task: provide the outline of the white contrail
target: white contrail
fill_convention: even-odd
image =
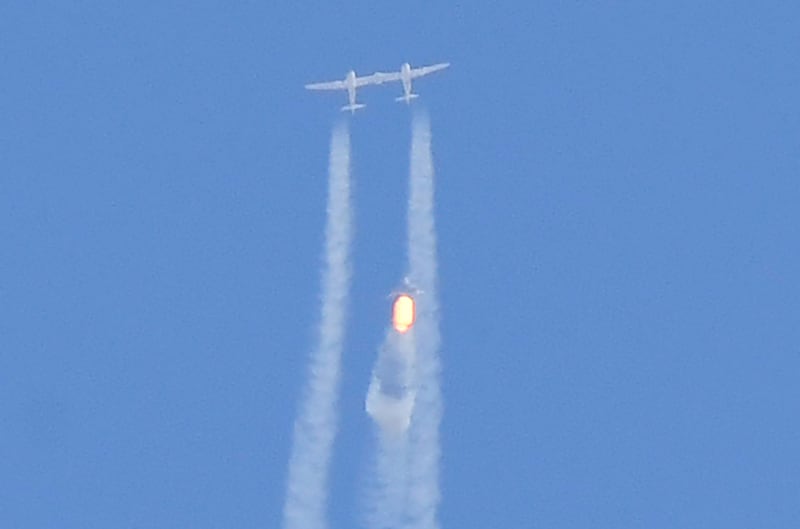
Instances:
[[[439,343],[436,248],[433,199],[434,185],[429,120],[423,112],[414,115],[412,130],[408,215],[408,283],[413,291],[417,312],[416,323],[407,333],[401,334],[390,328],[378,355],[366,401],[366,409],[378,426],[378,447],[375,476],[367,517],[370,529],[438,529],[437,510],[440,499],[439,482],[439,425],[442,413],[441,393],[439,385]]]
[[[350,252],[352,233],[352,218],[350,202],[350,142],[347,124],[343,122],[334,128],[331,141],[325,250],[321,302],[321,317],[317,347],[311,355],[308,381],[294,429],[294,441],[289,466],[287,495],[284,507],[284,529],[322,529],[326,527],[327,486],[331,451],[336,432],[337,411],[341,356],[350,280]]]
[[[408,224],[409,280],[421,291],[417,298],[417,321],[414,326],[416,347],[416,400],[409,435],[407,479],[408,490],[405,521],[405,527],[412,529],[439,529],[437,512],[440,499],[439,472],[440,452],[439,427],[442,415],[442,399],[440,385],[440,345],[436,242],[434,215],[434,176],[429,119],[425,113],[419,112],[414,115],[412,127]]]
[[[366,412],[375,420],[378,445],[375,463],[373,482],[369,484],[366,521],[369,529],[399,529],[404,518],[407,493],[408,430],[416,397],[414,368],[415,358],[414,327],[403,335],[390,328],[379,351],[366,399]]]
[[[372,480],[368,484],[368,488],[366,492],[366,527],[373,529],[400,529],[404,517],[407,492],[406,475],[408,441],[406,433],[388,430],[377,429],[378,447],[374,464]],[[373,412],[377,415],[381,411]]]

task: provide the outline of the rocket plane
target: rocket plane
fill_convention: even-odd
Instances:
[[[386,340],[381,348],[372,376],[365,403],[365,409],[385,434],[394,436],[403,434],[408,428],[411,422],[416,400],[416,347],[414,333],[410,332],[416,320],[417,298],[422,291],[414,287],[409,279],[405,277],[403,287],[392,292],[391,318],[392,330],[387,332]]]
[[[416,296],[424,292],[417,288],[408,277],[403,278],[403,288],[394,291],[391,295],[393,299],[392,308],[392,325],[395,331],[402,335],[412,328],[416,319]]]

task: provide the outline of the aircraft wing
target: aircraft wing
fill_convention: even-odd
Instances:
[[[412,78],[417,78],[446,68],[451,64],[447,63],[440,63],[434,65],[411,69],[411,74]]]
[[[400,80],[400,73],[392,73],[376,72],[370,75],[357,78],[356,83],[357,86],[376,85],[392,81]]]
[[[333,81],[331,82],[326,82],[307,84],[305,86],[306,89],[315,90],[346,90],[348,85],[343,81]]]

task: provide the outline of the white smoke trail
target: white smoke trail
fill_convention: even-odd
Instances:
[[[417,297],[417,321],[414,327],[416,342],[416,398],[409,436],[407,479],[408,492],[406,508],[405,527],[412,529],[439,529],[437,511],[440,500],[439,473],[440,452],[439,427],[442,415],[442,399],[440,385],[440,342],[436,242],[434,215],[434,177],[429,119],[424,112],[414,114],[412,130],[408,224],[409,280],[421,291]]]
[[[330,459],[336,428],[341,356],[350,280],[350,252],[352,233],[352,218],[350,202],[350,143],[348,125],[344,121],[334,128],[331,139],[325,251],[321,301],[321,316],[318,345],[310,359],[309,377],[294,430],[294,442],[289,464],[288,487],[284,510],[284,529],[322,529],[326,527],[327,488]]]
[[[439,343],[436,248],[433,201],[434,195],[433,169],[429,122],[426,114],[418,113],[413,118],[410,171],[408,217],[408,285],[416,301],[417,316],[415,325],[403,335],[390,328],[378,355],[367,397],[366,408],[378,426],[378,449],[373,487],[367,516],[370,529],[438,529],[437,510],[440,499],[439,484],[439,425],[442,413],[441,393],[439,385]]]
[[[379,429],[378,436],[379,447],[376,456],[373,479],[369,484],[367,501],[366,526],[372,529],[399,529],[404,518],[407,491],[406,480],[406,473],[408,442],[407,435],[390,430],[384,431]]]
[[[399,529],[404,518],[407,493],[407,457],[408,441],[407,432],[410,423],[416,396],[414,367],[415,357],[414,327],[403,335],[390,328],[379,351],[366,399],[366,410],[377,425],[378,446],[374,471],[374,480],[370,485],[368,503],[367,522],[369,529]]]

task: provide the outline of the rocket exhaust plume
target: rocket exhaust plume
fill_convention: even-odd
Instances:
[[[439,381],[439,352],[440,338],[438,316],[436,239],[434,217],[434,187],[430,127],[427,115],[419,111],[413,116],[410,168],[408,215],[408,282],[416,291],[413,296],[406,294],[396,297],[393,309],[393,327],[389,330],[379,353],[366,399],[366,409],[378,426],[378,452],[375,472],[376,484],[368,517],[371,529],[438,529],[437,510],[440,499],[439,480],[439,425],[442,414],[442,402]]]
[[[331,451],[336,432],[336,428],[341,356],[350,280],[350,252],[352,233],[352,218],[350,202],[350,147],[349,132],[346,123],[342,122],[334,128],[331,141],[326,232],[318,343],[310,358],[309,376],[294,429],[294,439],[288,473],[288,489],[283,512],[285,529],[324,529],[327,525],[326,518],[327,486]]]
[[[387,332],[374,368],[366,399],[366,410],[377,426],[378,446],[371,483],[368,490],[366,520],[369,529],[400,529],[400,522],[404,517],[407,492],[406,478],[408,442],[408,433],[416,397],[414,382],[415,349],[413,328],[404,333],[391,327]]]
[[[401,294],[395,298],[393,305],[392,316],[392,321],[394,329],[401,333],[407,332],[411,327],[415,320],[415,301],[409,294]]]

